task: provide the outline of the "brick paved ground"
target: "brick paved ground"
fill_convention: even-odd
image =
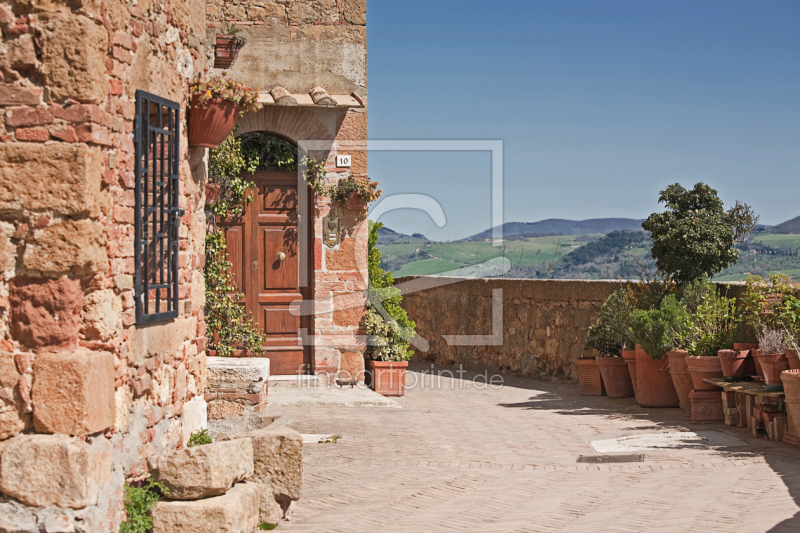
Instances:
[[[359,407],[272,407],[271,414],[290,415],[293,427],[304,433],[343,435],[337,444],[314,444],[305,446],[305,492],[290,522],[283,522],[279,529],[300,532],[425,532],[432,531],[533,532],[567,531],[578,532],[702,531],[707,532],[800,532],[800,449],[751,437],[746,431],[721,425],[699,426],[688,424],[688,416],[676,409],[641,409],[634,401],[579,396],[578,387],[508,377],[502,389],[475,389],[466,373],[463,379],[442,378],[438,388],[412,388],[401,401],[402,409]],[[648,451],[643,463],[591,465],[575,463],[578,455],[597,455],[589,441],[626,435],[690,429],[711,429],[740,438],[743,445],[717,449],[677,449]],[[420,377],[418,365],[408,378],[412,383]]]

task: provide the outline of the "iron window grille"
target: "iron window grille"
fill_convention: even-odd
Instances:
[[[179,104],[140,90],[136,94],[136,115],[134,135],[135,153],[135,304],[137,323],[142,324],[171,319],[178,316],[178,252],[178,230],[183,212],[179,208],[179,137],[180,113]]]

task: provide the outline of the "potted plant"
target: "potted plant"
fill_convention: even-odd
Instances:
[[[637,402],[644,407],[679,407],[680,399],[669,371],[669,360],[664,357],[665,353],[674,350],[677,346],[676,332],[680,329],[684,316],[684,309],[673,293],[664,297],[662,301],[655,308],[634,310],[630,315],[631,328],[636,344]]]
[[[364,205],[375,200],[381,196],[382,191],[377,188],[379,182],[371,182],[368,178],[358,179],[351,175],[340,180],[333,186],[328,191],[332,199],[343,205],[346,209],[359,211],[363,209]]]
[[[764,328],[779,331],[789,335],[797,331],[800,327],[800,304],[797,300],[798,285],[787,276],[783,274],[773,274],[765,279],[760,276],[749,276],[746,281],[746,289],[742,299],[746,323],[751,333],[758,333]],[[761,360],[753,353],[754,370],[759,379],[764,379],[764,374],[761,364]],[[759,347],[754,344],[753,349]]]
[[[228,68],[238,56],[239,51],[246,43],[246,39],[238,35],[243,30],[230,22],[221,26],[221,34],[216,34],[215,55],[214,68]]]
[[[631,309],[626,293],[623,289],[618,289],[607,298],[601,307],[596,324],[590,328],[585,343],[585,350],[593,350],[597,351],[596,364],[599,371],[601,380],[588,374],[592,371],[590,365],[579,360],[578,365],[579,378],[582,395],[589,391],[589,384],[598,381],[604,386],[608,396],[614,398],[623,398],[635,396],[634,389],[629,369],[625,360],[620,356],[624,346],[635,346],[628,322]],[[593,393],[597,394],[597,387],[595,383]]]
[[[400,305],[402,298],[400,290],[395,287],[391,273],[380,269],[381,252],[377,249],[378,231],[383,225],[369,221],[368,256],[369,286],[367,296],[367,304],[364,317],[364,327],[367,337],[365,382],[368,386],[377,392],[386,396],[403,396],[405,388],[405,375],[408,361],[414,352],[410,348],[410,340],[414,337],[416,324],[409,319],[405,311]]]
[[[250,88],[241,83],[235,82],[223,75],[219,77],[212,77],[205,81],[199,80],[191,86],[191,98],[189,114],[188,133],[189,143],[214,149],[218,148],[233,130],[237,120],[245,112],[255,112],[262,106],[258,102],[258,91]]]
[[[214,204],[217,200],[221,192],[221,187],[218,183],[208,182],[205,185],[205,206],[210,206]]]
[[[757,334],[760,348],[755,351],[755,356],[760,362],[764,374],[765,384],[773,390],[779,390],[782,385],[780,376],[783,371],[790,369],[786,354],[787,347],[784,335],[781,331],[769,329],[765,325]]]
[[[693,380],[694,390],[699,391],[707,390],[712,391],[718,391],[718,387],[705,383],[704,378],[724,378],[720,356],[720,351],[730,349],[739,338],[742,330],[740,317],[737,312],[736,300],[722,295],[716,290],[711,290],[702,296],[701,302],[691,317],[684,338],[689,354],[686,361]]]

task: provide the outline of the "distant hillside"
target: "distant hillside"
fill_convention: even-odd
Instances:
[[[771,232],[774,234],[800,234],[800,216],[799,216],[787,221],[786,221],[771,228]]]
[[[422,234],[416,233],[410,236],[405,234],[400,233],[385,227],[378,230],[378,244],[409,243],[416,243],[425,242],[429,240]]]
[[[641,224],[643,220],[620,218],[603,218],[578,221],[559,219],[550,219],[532,223],[512,222],[503,224],[503,233],[505,238],[510,238],[517,235],[529,234],[542,235],[554,235],[561,234],[565,235],[588,234],[606,234],[616,231],[630,230],[635,231],[642,231]],[[491,239],[493,229],[489,229],[464,240],[477,241]]]

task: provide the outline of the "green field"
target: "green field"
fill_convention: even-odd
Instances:
[[[556,249],[563,255],[586,243],[576,241],[576,234],[566,236],[556,236],[536,237],[523,240],[505,241],[505,246],[494,247],[491,242],[470,242],[411,244],[386,244],[378,245],[385,261],[391,261],[419,251],[429,254],[430,257],[407,262],[392,273],[397,277],[411,275],[439,275],[458,269],[484,263],[491,259],[506,257],[513,267],[517,265],[530,266],[548,263],[553,260]]]
[[[757,242],[772,246],[792,246],[790,247],[800,248],[800,235],[794,234],[763,234],[751,237],[750,241]]]

